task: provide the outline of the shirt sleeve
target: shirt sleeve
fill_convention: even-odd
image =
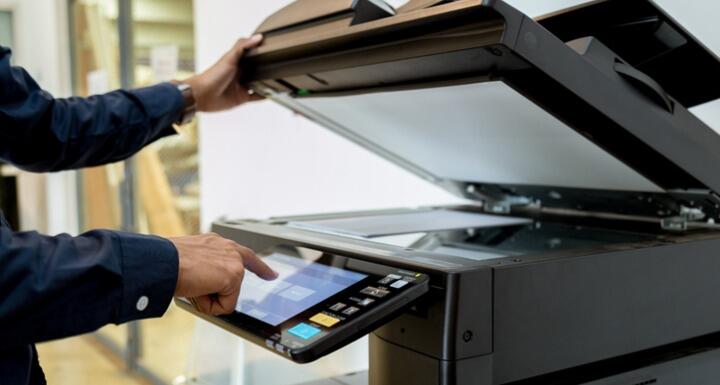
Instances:
[[[0,340],[4,346],[17,346],[62,338],[92,331],[110,323],[120,324],[128,321],[161,316],[166,310],[173,296],[178,276],[178,253],[170,241],[156,237],[108,231],[94,231],[75,237],[64,235],[53,237],[43,236],[34,232],[14,233],[6,227],[0,227],[0,234],[0,328]]]
[[[56,99],[38,86],[25,70],[10,64],[11,50],[0,46],[0,158],[23,169],[38,172],[57,171],[99,165],[126,159],[150,143],[162,137],[175,133],[172,124],[178,120],[184,107],[184,102],[181,92],[174,85],[166,83],[130,91],[120,90],[87,98]]]

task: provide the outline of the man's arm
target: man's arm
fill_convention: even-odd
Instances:
[[[241,283],[246,269],[265,279],[274,279],[277,275],[250,250],[231,241],[212,234],[166,240],[157,237],[107,231],[94,231],[75,237],[64,235],[53,237],[43,236],[34,232],[14,233],[6,227],[0,227],[0,338],[3,346],[18,346],[76,335],[92,331],[110,323],[119,324],[128,321],[162,316],[174,295],[195,298],[201,311],[214,315],[232,312],[237,302]]]
[[[54,237],[43,236],[33,232],[14,233],[4,227],[0,231],[0,319],[0,339],[6,347],[56,339],[88,332],[110,323],[118,324],[131,320],[161,316],[169,304],[177,285],[179,263],[177,250],[170,241],[154,237],[103,231],[95,231],[76,237],[65,235]]]
[[[113,92],[88,98],[56,99],[41,89],[24,69],[10,66],[10,50],[0,46],[0,157],[26,170],[40,172],[79,168],[115,162],[127,158],[148,144],[160,138],[175,133],[172,124],[178,120],[184,107],[184,101],[176,86],[166,83],[138,90]]]
[[[169,83],[129,91],[121,90],[87,98],[56,99],[44,90],[22,68],[10,66],[10,49],[0,47],[0,158],[26,170],[40,172],[65,170],[111,163],[127,158],[157,139],[175,133],[172,125],[180,119],[185,106],[185,100],[176,86]],[[249,39],[241,39],[221,60],[208,70],[185,81],[192,87],[199,111],[217,111],[231,108],[255,98],[240,82],[239,62],[245,50],[253,47],[261,41],[260,36]]]

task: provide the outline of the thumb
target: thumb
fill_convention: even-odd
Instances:
[[[203,313],[207,314],[211,314],[213,302],[211,297],[208,295],[193,298],[191,301],[197,310]]]

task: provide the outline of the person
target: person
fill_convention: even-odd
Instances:
[[[47,236],[32,232],[13,232],[0,212],[0,382],[4,385],[45,384],[34,344],[93,331],[107,324],[121,324],[129,321],[162,316],[174,296],[191,298],[201,312],[214,315],[232,312],[236,304],[245,269],[269,281],[278,275],[248,248],[214,234],[164,239],[158,237],[104,230],[93,231],[74,237],[67,235]],[[86,98],[56,99],[41,89],[24,70],[10,64],[11,50],[0,46],[0,158],[22,169],[35,172],[49,172],[101,165],[126,159],[153,141],[175,133],[174,124],[188,119],[196,109],[205,112],[225,110],[259,98],[242,85],[240,63],[244,53],[260,44],[262,36],[255,36],[249,39],[242,39],[211,68],[183,82],[161,84],[134,90],[119,90],[103,95]]]

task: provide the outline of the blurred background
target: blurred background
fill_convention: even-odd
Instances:
[[[222,217],[244,218],[394,207],[403,207],[452,202],[456,199],[391,164],[293,114],[265,101],[225,113],[202,115],[179,134],[156,143],[126,162],[80,171],[42,175],[23,173],[8,165],[0,165],[0,204],[15,228],[52,234],[65,233],[77,234],[97,227],[170,236],[208,231],[213,220]],[[13,48],[13,64],[25,67],[45,89],[58,97],[92,95],[123,87],[140,87],[173,79],[183,79],[212,64],[240,37],[249,35],[265,17],[291,1],[277,0],[0,0],[0,45]],[[88,335],[39,345],[40,359],[51,385],[105,384],[291,384],[367,368],[367,341],[360,341],[316,363],[302,366],[289,363],[196,319],[171,305],[163,319],[107,327]],[[709,0],[661,0],[657,1],[710,47],[720,53],[720,39],[713,20],[720,6]],[[512,4],[531,15],[542,15],[583,1],[553,0],[512,0]],[[720,120],[720,105],[704,105],[694,111],[715,128]],[[390,0],[397,7],[405,0]]]

